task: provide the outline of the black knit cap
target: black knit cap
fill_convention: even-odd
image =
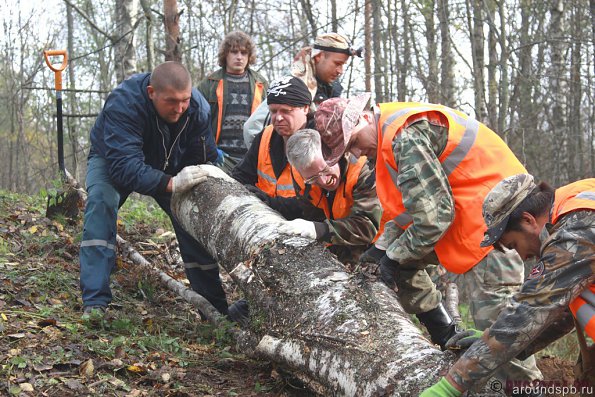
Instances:
[[[278,79],[271,84],[267,92],[267,104],[284,104],[295,107],[303,107],[311,104],[312,100],[311,94],[306,85],[301,79],[290,75]]]

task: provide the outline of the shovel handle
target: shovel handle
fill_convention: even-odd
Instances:
[[[55,72],[55,87],[56,91],[61,91],[62,87],[62,79],[61,72],[67,67],[68,59],[67,50],[45,50],[44,53],[45,62],[51,70]],[[49,57],[51,56],[62,56],[63,58],[61,64],[57,64],[55,65],[51,63]]]

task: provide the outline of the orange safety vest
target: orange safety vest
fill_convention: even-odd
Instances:
[[[260,143],[258,155],[257,176],[258,177],[256,186],[270,197],[296,197],[296,189],[293,182],[295,180],[299,187],[304,185],[302,177],[297,171],[293,171],[291,166],[288,162],[285,168],[278,179],[275,175],[270,154],[270,143],[273,132],[273,126],[269,125],[263,131]]]
[[[401,193],[397,185],[398,170],[392,150],[392,141],[405,128],[416,121],[425,120],[448,128],[448,140],[445,148],[438,158],[441,163],[453,193],[455,208],[454,220],[448,229],[435,246],[435,251],[442,265],[450,272],[461,274],[466,272],[486,256],[493,247],[479,247],[487,228],[482,218],[482,204],[487,193],[499,182],[507,176],[528,172],[500,137],[484,125],[460,112],[440,105],[396,102],[379,105],[380,115],[378,126],[378,151],[376,167],[377,183],[377,193],[387,217],[404,229],[410,226],[413,220],[412,216],[406,212]]]
[[[220,79],[216,91],[218,110],[217,129],[216,133],[215,142],[218,143],[220,135],[222,123],[224,103],[223,104],[224,92],[224,79]],[[262,101],[264,89],[264,85],[262,82],[256,81],[253,95],[253,99],[250,113],[252,114],[258,107]]]
[[[357,182],[362,169],[367,160],[367,156],[362,156],[358,159],[349,155],[349,162],[346,171],[346,176],[342,180],[338,186],[333,201],[332,208],[329,208],[329,204],[326,195],[318,186],[312,185],[309,194],[309,200],[315,206],[323,210],[327,219],[332,220],[346,218],[350,213],[354,202],[353,195],[353,190]],[[302,178],[297,186],[300,186],[300,195],[305,195],[305,185]]]
[[[554,202],[551,214],[551,221],[553,225],[564,215],[570,212],[583,209],[595,210],[595,177],[589,179],[581,180],[562,187],[556,190]],[[584,290],[581,294],[570,303],[569,307],[575,318],[586,334],[595,340],[595,285],[592,284],[589,288]]]

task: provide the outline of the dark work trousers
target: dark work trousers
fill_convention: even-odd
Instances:
[[[95,156],[89,159],[86,182],[88,197],[85,212],[83,234],[80,251],[80,281],[84,306],[106,306],[112,301],[112,294],[109,285],[110,274],[115,265],[116,254],[117,212],[130,193],[114,186],[109,176],[107,163],[103,158]],[[228,307],[225,295],[219,275],[217,262],[198,241],[183,229],[172,214],[170,205],[171,201],[171,193],[162,193],[153,197],[161,208],[170,216],[177,238],[187,277],[190,282],[192,289],[207,299],[221,314],[227,314]]]

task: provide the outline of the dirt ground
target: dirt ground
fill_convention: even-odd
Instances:
[[[113,303],[104,319],[82,318],[78,273],[78,253],[81,225],[50,220],[40,215],[43,211],[39,205],[0,193],[0,395],[17,396],[275,396],[299,397],[315,395],[294,376],[266,362],[250,358],[235,350],[233,342],[224,333],[204,322],[191,306],[162,287],[156,278],[126,260],[118,259],[118,268],[112,276]],[[140,224],[122,234],[150,261],[173,277],[183,280],[183,274],[171,249],[173,239],[171,235],[152,226]],[[555,357],[543,357],[537,362],[546,379],[569,385],[573,383],[572,362]],[[238,295],[229,282],[227,291],[231,301]]]

